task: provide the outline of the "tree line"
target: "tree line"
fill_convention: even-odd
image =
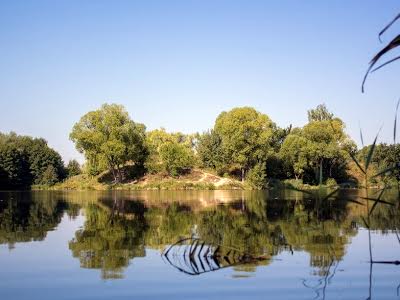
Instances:
[[[27,189],[34,185],[52,185],[64,179],[69,176],[73,176],[80,173],[80,164],[75,160],[70,161],[66,167],[60,155],[60,154],[47,145],[47,141],[41,138],[34,138],[27,136],[20,136],[13,132],[8,134],[0,133],[0,189]]]
[[[265,188],[270,182],[294,179],[299,182],[315,185],[322,184],[352,183],[357,185],[357,175],[351,162],[351,155],[360,156],[367,155],[368,151],[364,148],[358,151],[355,142],[345,133],[345,122],[330,112],[323,103],[308,111],[308,123],[301,127],[291,127],[281,128],[268,116],[251,107],[239,107],[219,114],[212,128],[202,133],[186,134],[179,132],[171,133],[162,128],[148,131],[144,124],[133,121],[123,106],[115,104],[104,104],[99,109],[86,113],[73,127],[70,138],[75,144],[78,151],[85,156],[86,161],[83,167],[83,172],[88,175],[95,176],[107,171],[111,174],[114,183],[119,183],[139,177],[145,174],[161,174],[176,177],[190,173],[195,168],[200,168],[219,175],[238,179],[258,189]],[[25,188],[35,184],[51,185],[81,172],[80,165],[75,161],[70,161],[68,166],[64,166],[60,155],[48,146],[45,140],[11,134],[0,134],[0,188]],[[378,150],[372,161],[377,169],[383,169],[400,160],[400,148],[396,145],[381,144],[376,146]],[[393,179],[400,180],[398,173],[393,173]]]

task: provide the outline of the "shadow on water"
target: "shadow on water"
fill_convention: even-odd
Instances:
[[[395,233],[400,241],[398,233],[400,223],[398,202],[393,206],[378,205],[366,225],[365,202],[355,190],[343,190],[332,193],[328,191],[314,192],[310,194],[288,190],[264,192],[198,192],[156,193],[94,192],[89,193],[47,192],[0,193],[0,244],[8,244],[11,250],[20,242],[40,241],[46,238],[47,232],[54,230],[65,216],[75,218],[81,214],[85,217],[83,226],[77,230],[68,245],[73,257],[78,259],[82,268],[99,270],[102,279],[119,279],[124,277],[124,270],[138,257],[145,257],[147,248],[159,250],[166,264],[188,275],[199,275],[228,268],[237,271],[251,273],[256,271],[257,267],[270,265],[276,256],[282,253],[293,255],[299,251],[308,253],[313,277],[301,279],[302,285],[315,293],[315,299],[324,299],[329,286],[333,281],[339,265],[346,253],[346,248],[361,227],[373,232]],[[397,264],[393,262],[370,259],[370,296],[372,292],[373,264]],[[393,197],[388,190],[387,198]]]

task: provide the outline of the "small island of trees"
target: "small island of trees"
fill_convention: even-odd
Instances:
[[[276,185],[324,185],[333,186],[339,184],[356,187],[361,183],[360,176],[351,156],[361,158],[368,154],[370,145],[358,150],[354,141],[346,134],[344,122],[328,110],[324,103],[308,111],[308,123],[301,127],[291,127],[281,128],[267,115],[251,107],[241,107],[220,113],[215,121],[214,127],[203,133],[186,134],[179,132],[168,132],[163,128],[147,131],[145,125],[134,121],[122,105],[112,104],[104,104],[99,109],[86,113],[73,127],[70,136],[76,147],[85,157],[85,164],[81,167],[76,160],[69,161],[66,166],[57,152],[49,147],[44,139],[18,135],[14,133],[0,135],[0,189],[21,189],[50,187],[67,188],[77,188],[73,183],[78,176],[80,182],[87,181],[85,187],[95,189],[101,186],[124,188],[216,188],[211,181],[202,182],[204,178],[225,178],[229,184],[222,187],[261,189]],[[381,170],[400,160],[400,147],[396,145],[377,144],[372,161],[374,170]],[[179,186],[173,184],[153,186],[139,184],[152,177],[171,182],[184,178],[192,179],[194,184]],[[393,172],[390,179],[396,184],[400,179],[399,172]],[[372,178],[373,184],[379,184],[379,178]],[[194,174],[201,174],[201,180],[195,178]]]

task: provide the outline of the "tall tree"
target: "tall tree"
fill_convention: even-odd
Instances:
[[[320,104],[314,109],[312,109],[307,112],[308,114],[308,120],[309,122],[318,121],[328,121],[333,119],[333,113],[330,113],[327,108],[325,104]]]
[[[179,132],[173,133],[169,133],[163,128],[148,132],[146,139],[146,145],[150,152],[145,164],[146,168],[150,173],[154,173],[164,171],[171,175],[176,176],[185,172],[193,168],[195,161],[193,150],[193,136],[183,134]]]
[[[232,165],[240,170],[242,182],[244,181],[247,171],[262,161],[265,161],[267,153],[271,146],[270,143],[275,126],[268,116],[257,111],[253,108],[249,107],[243,107],[241,108],[235,108],[228,112],[222,112],[216,120],[214,128],[215,132],[221,137],[223,151],[228,158]]]
[[[73,159],[68,162],[67,169],[67,173],[68,177],[76,176],[77,175],[81,174],[81,167],[77,160]]]
[[[104,160],[114,177],[115,182],[121,182],[123,178],[121,168],[125,164],[130,161],[137,165],[143,165],[147,155],[147,151],[145,145],[145,125],[132,121],[128,113],[123,106],[115,104],[105,104],[99,109],[88,113],[83,116],[78,123],[75,124],[70,135],[71,140],[75,142],[77,148],[89,161]]]

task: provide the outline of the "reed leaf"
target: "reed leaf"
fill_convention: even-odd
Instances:
[[[365,162],[365,171],[367,171],[371,161],[376,145],[377,140],[379,133],[379,131],[375,138],[373,142],[373,143],[370,148],[367,156]]]
[[[363,148],[364,146],[364,142],[362,130],[360,125],[360,137]]]
[[[356,164],[359,169],[365,174],[366,173],[365,171],[360,164],[353,154],[350,152],[349,153],[350,156]]]
[[[372,176],[372,178],[375,177],[383,175],[387,173],[391,172],[396,169],[400,167],[399,166],[397,163],[396,165],[386,168],[380,171],[376,174]]]
[[[362,82],[362,92],[364,92],[364,87],[368,76],[373,68],[376,64],[382,57],[383,56],[391,51],[397,47],[400,46],[400,35],[398,35],[391,41],[380,51],[372,58],[369,64],[370,64],[366,72]]]
[[[391,63],[399,59],[400,59],[400,56],[398,56],[389,60],[377,67],[370,71],[372,72],[369,73],[373,73],[378,70]]]
[[[381,41],[381,37],[395,22],[400,19],[400,12],[391,22],[382,29],[378,36],[380,41]]]
[[[371,215],[375,208],[379,202],[380,201],[375,201],[369,213],[369,215]],[[381,191],[377,199],[380,200],[380,199],[385,191],[386,189],[386,185]]]
[[[394,135],[394,144],[396,144],[396,137],[397,133],[396,135],[397,127],[397,119],[399,106],[400,102],[400,97],[399,100],[397,102],[395,114],[394,127],[394,131],[393,129]],[[400,56],[399,57],[400,59]]]
[[[373,206],[372,206],[370,211],[369,214],[370,216],[379,202],[375,201],[377,202],[374,202]]]
[[[350,199],[348,199],[345,201],[355,203],[359,205],[364,206],[364,204],[363,203],[356,200]]]
[[[370,201],[374,201],[385,204],[393,206],[395,204],[390,202],[389,202],[375,198],[363,197],[359,197],[362,199]]]
[[[369,228],[370,230],[370,227],[368,223],[362,215],[361,218],[362,219],[364,223],[368,230]]]

